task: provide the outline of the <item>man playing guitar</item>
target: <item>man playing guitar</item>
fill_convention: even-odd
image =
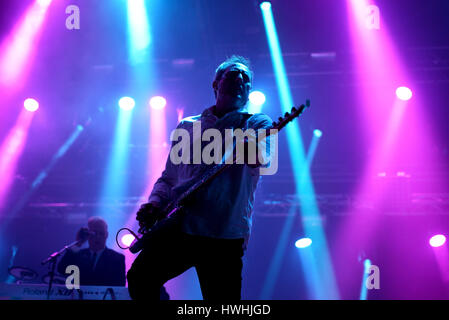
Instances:
[[[191,162],[174,164],[169,155],[165,169],[155,184],[147,203],[141,206],[136,217],[142,230],[152,229],[142,237],[146,240],[130,250],[134,252],[141,251],[127,274],[129,292],[132,299],[140,300],[159,300],[160,290],[164,283],[195,266],[204,300],[241,300],[242,269],[243,265],[242,260],[250,234],[252,219],[251,215],[254,202],[254,195],[259,178],[259,167],[266,162],[248,162],[246,157],[243,164],[232,164],[211,179],[205,179],[205,173],[211,172],[212,165]],[[228,129],[253,129],[257,131],[271,128],[275,125],[269,117],[261,113],[252,115],[244,111],[252,84],[252,73],[247,59],[239,56],[233,56],[219,65],[212,84],[216,99],[215,105],[204,110],[201,115],[186,118],[181,121],[177,128],[186,130],[192,136],[194,123],[201,122],[201,132],[213,128],[222,132]],[[182,198],[188,193],[187,201],[182,203],[181,214],[168,215],[165,209],[176,199]],[[303,111],[304,105],[298,110],[293,107],[291,116],[286,112],[287,120],[279,119],[276,129],[280,129]],[[191,149],[196,143],[190,138]],[[195,150],[189,156],[191,161],[194,156]],[[156,221],[160,221],[153,227]]]

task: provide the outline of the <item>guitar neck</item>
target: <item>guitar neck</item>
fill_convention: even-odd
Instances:
[[[164,210],[168,214],[172,209],[177,207],[182,204],[196,192],[213,180],[231,166],[231,164],[225,164],[217,164],[204,176],[187,190],[179,196],[176,200],[169,203]]]

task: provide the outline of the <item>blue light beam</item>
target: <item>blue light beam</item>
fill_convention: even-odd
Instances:
[[[327,244],[321,223],[319,210],[316,201],[314,189],[312,182],[301,136],[298,126],[292,125],[286,127],[287,133],[287,137],[294,177],[296,184],[296,193],[300,200],[305,234],[314,240],[314,246],[307,248],[311,253],[307,258],[305,272],[311,271],[318,272],[319,276],[314,276],[311,284],[314,288],[309,288],[309,292],[313,292],[313,299],[338,299],[339,295],[331,262]],[[283,60],[272,11],[271,5],[261,4],[261,9],[268,42],[278,90],[283,113],[290,112],[292,106],[294,106]],[[309,224],[309,220],[319,224],[318,226]]]
[[[119,112],[113,145],[107,166],[100,199],[100,203],[112,203],[118,199],[122,199],[127,194],[127,179],[126,170],[128,169],[130,125],[131,123],[133,109],[129,110],[118,108]],[[109,207],[101,205],[98,214],[106,220],[111,234],[114,234],[124,222],[124,218],[120,216],[115,216]],[[108,245],[111,247],[115,246],[115,237],[108,237]]]
[[[145,3],[145,0],[127,0],[128,40],[129,38],[129,59],[131,64],[134,65],[142,62],[147,58],[150,45],[152,40],[151,37],[150,26]]]

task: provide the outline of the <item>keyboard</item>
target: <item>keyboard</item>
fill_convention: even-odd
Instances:
[[[61,285],[53,285],[50,294],[50,300],[130,300],[128,288],[124,287],[90,286],[80,286],[80,289],[68,289],[65,285]],[[12,284],[0,283],[0,300],[47,300],[48,284]]]

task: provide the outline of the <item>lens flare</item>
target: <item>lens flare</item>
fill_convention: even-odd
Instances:
[[[411,99],[412,97],[412,90],[407,87],[406,87],[403,86],[396,89],[396,96],[401,100],[406,101]]]
[[[37,2],[40,6],[45,7],[49,6],[51,4],[52,0],[37,0]]]
[[[299,248],[304,248],[309,247],[312,243],[312,239],[308,238],[302,238],[298,240],[297,240],[295,244],[296,247]]]
[[[260,4],[260,8],[263,10],[269,10],[271,7],[271,3],[266,1],[265,1]]]
[[[446,241],[446,237],[444,235],[440,234],[436,235],[435,235],[429,240],[429,244],[433,247],[439,247],[443,245]]]
[[[135,104],[135,100],[129,97],[122,97],[119,101],[119,107],[124,110],[131,110],[134,108]]]
[[[35,112],[39,108],[39,104],[36,100],[32,98],[29,98],[24,101],[24,108],[29,111],[31,112]]]
[[[121,242],[124,246],[129,247],[135,239],[135,237],[131,234],[126,234],[122,236],[121,241]]]
[[[151,107],[152,108],[158,110],[164,109],[167,103],[165,98],[161,96],[155,96],[151,98],[149,103]]]
[[[260,106],[264,104],[266,100],[265,96],[262,92],[258,91],[254,91],[250,93],[249,96],[250,103],[254,104],[252,105]]]

